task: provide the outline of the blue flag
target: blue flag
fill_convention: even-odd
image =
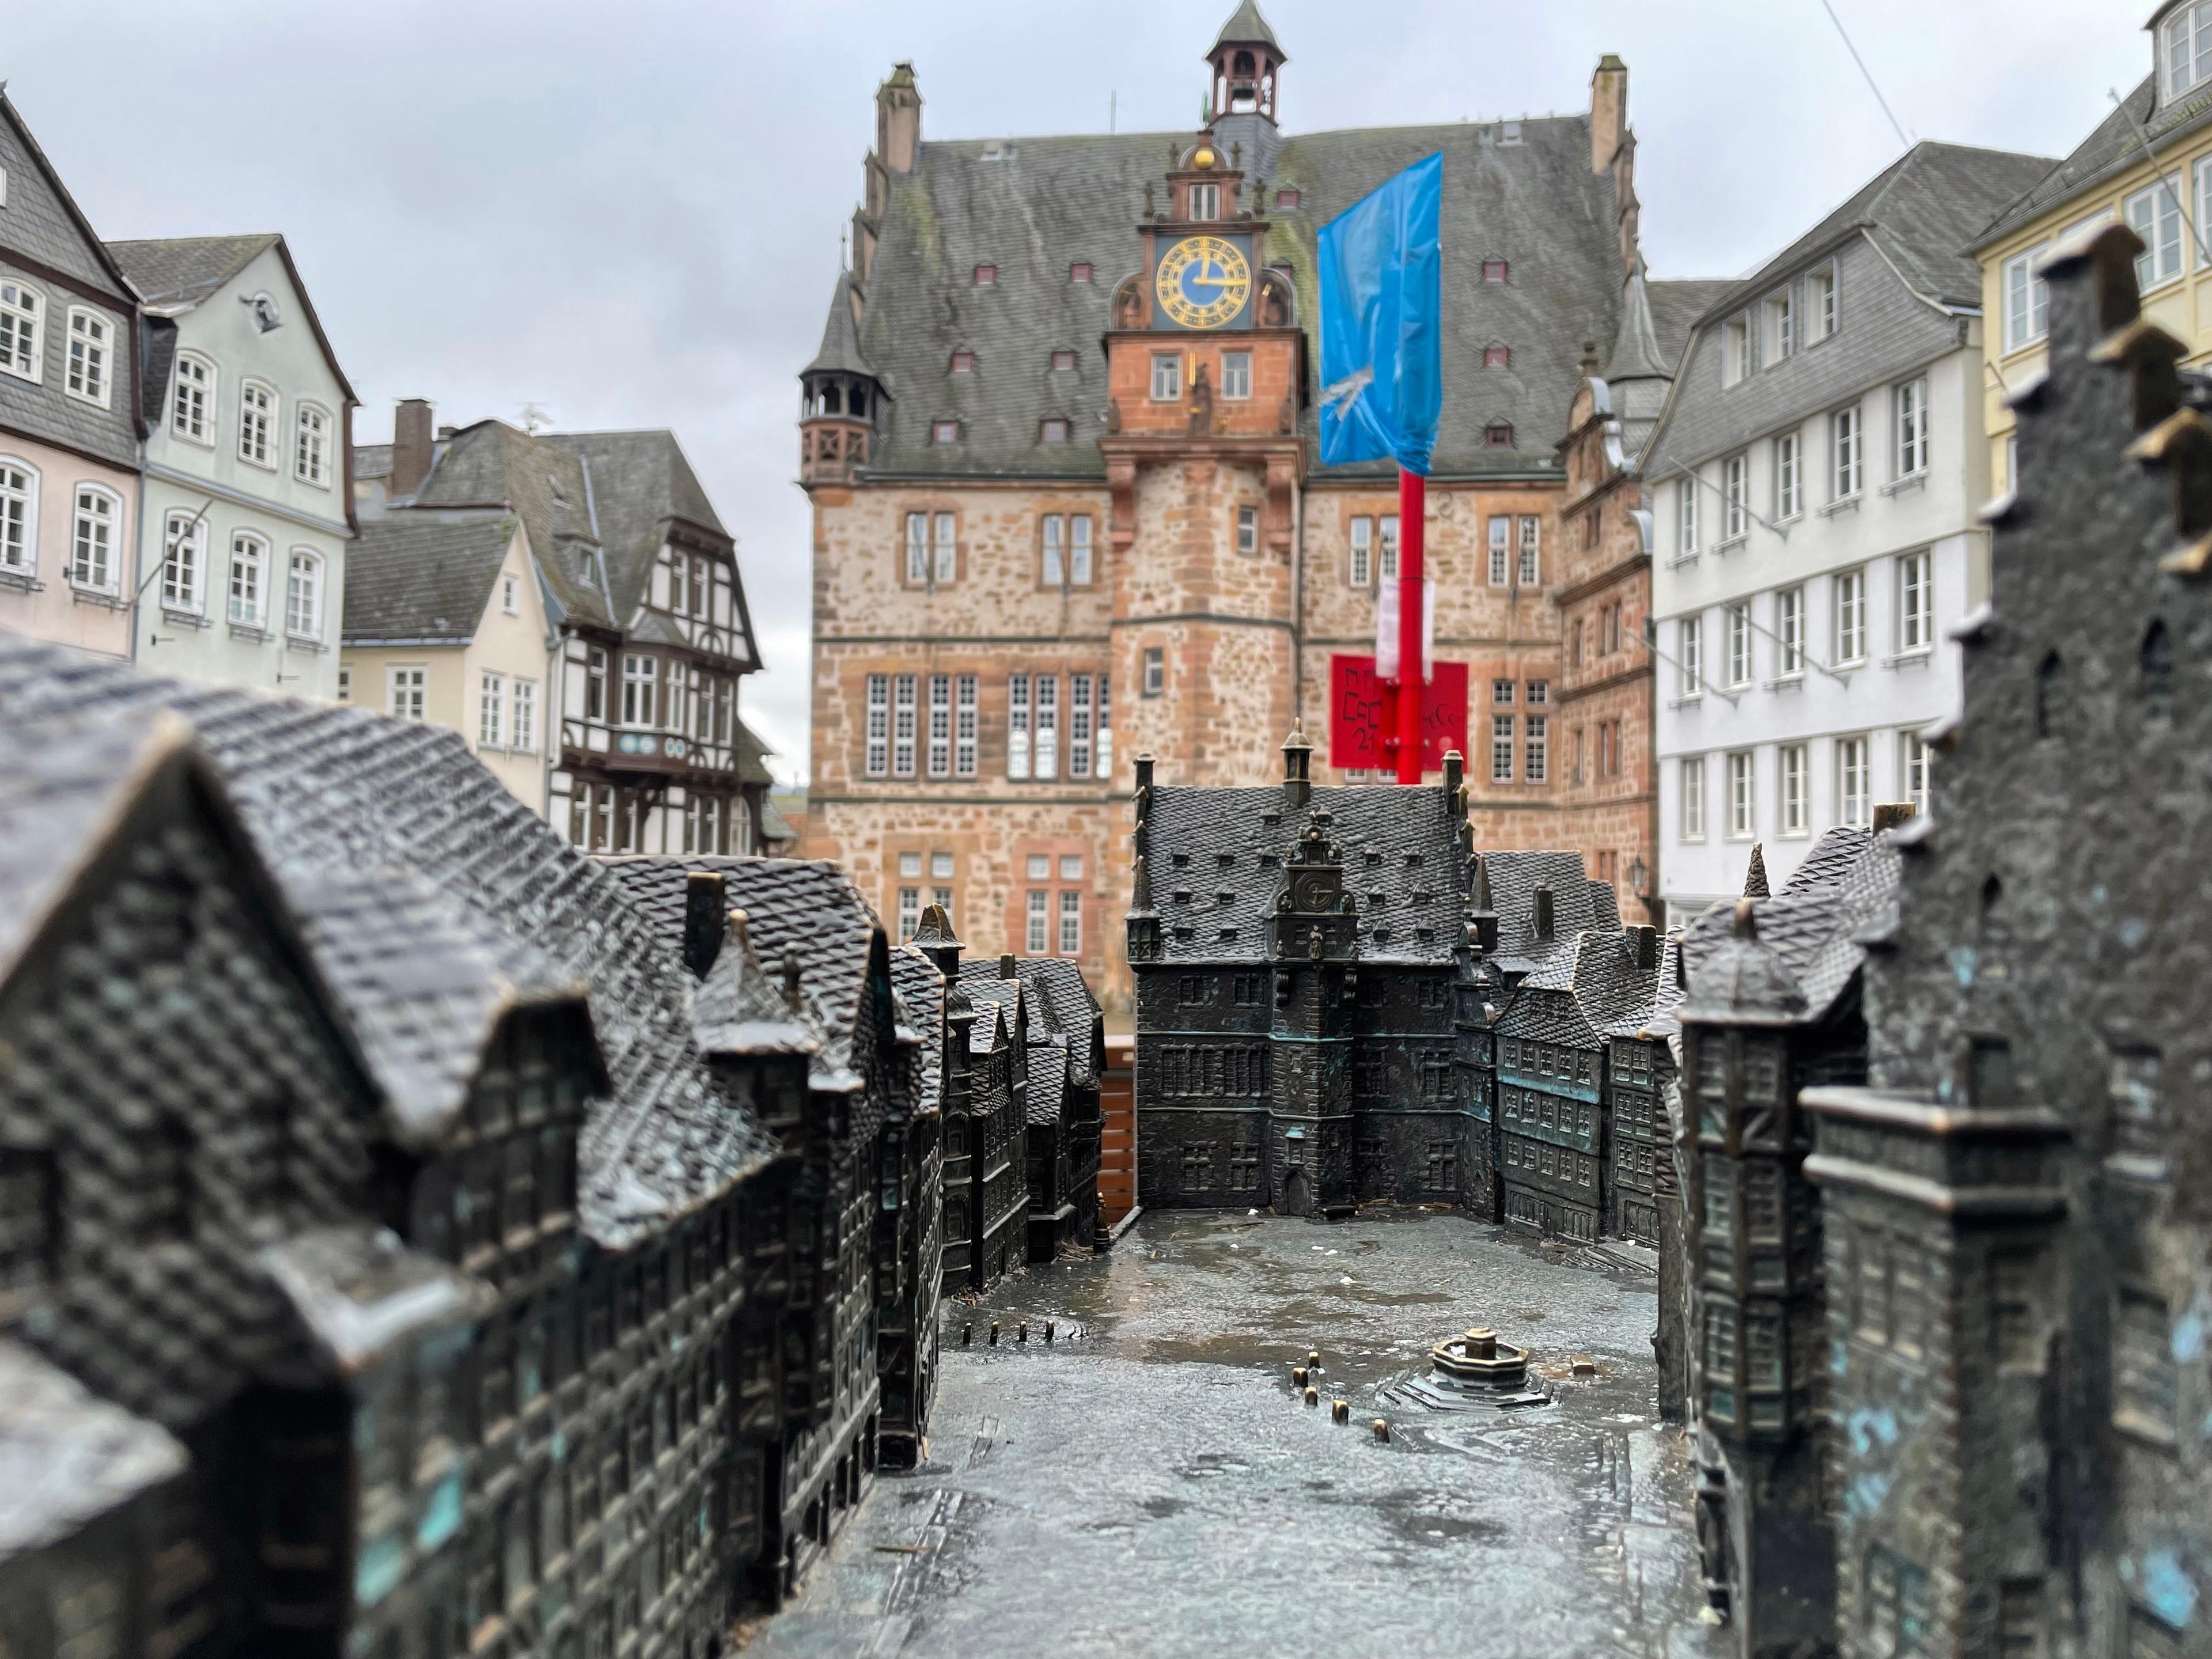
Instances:
[[[1404,170],[1319,230],[1317,248],[1321,299],[1321,460],[1326,465],[1389,459],[1414,474],[1428,473],[1441,405],[1439,234],[1443,158],[1438,153]]]

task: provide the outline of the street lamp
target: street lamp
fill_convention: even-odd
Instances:
[[[1632,860],[1627,873],[1631,891],[1639,898],[1648,898],[1650,895],[1647,886],[1649,872],[1642,858],[1638,857]]]

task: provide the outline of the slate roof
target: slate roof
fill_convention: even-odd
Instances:
[[[348,646],[393,641],[465,644],[472,639],[492,598],[495,584],[517,526],[512,516],[442,520],[427,515],[397,514],[364,522],[347,558],[342,638]]]
[[[586,855],[567,845],[477,763],[458,732],[237,690],[163,680],[0,632],[0,728],[121,716],[149,723],[164,709],[189,721],[263,861],[299,915],[310,953],[390,1102],[396,1135],[410,1145],[434,1137],[458,1108],[491,1022],[515,1006],[584,998],[606,1073],[606,1091],[590,1103],[580,1146],[581,1224],[600,1243],[619,1249],[647,1226],[708,1200],[763,1160],[773,1147],[755,1121],[718,1094],[691,1037],[689,980],[673,948],[625,902],[618,884]]]
[[[1254,0],[1240,0],[1237,9],[1217,37],[1214,46],[1257,44],[1280,49],[1279,42]]]
[[[842,270],[834,289],[820,345],[815,356],[801,373],[809,374],[820,373],[870,374],[873,372],[860,350],[852,294],[853,285],[849,270]]]
[[[1502,968],[1527,973],[1530,982],[1566,989],[1572,982],[1572,946],[1578,935],[1601,923],[1594,892],[1602,885],[1588,878],[1580,855],[1572,852],[1504,850],[1482,855],[1490,884],[1492,906],[1499,919],[1497,957]],[[1535,930],[1535,891],[1545,885],[1553,892],[1553,927],[1549,940],[1539,939]]]
[[[732,542],[672,431],[663,430],[539,434],[536,442],[576,456],[587,468],[593,513],[607,562],[607,576],[617,621],[626,621],[644,599],[658,554],[671,520],[684,523],[726,547]],[[736,593],[740,613],[744,605],[741,587]]]
[[[190,1460],[185,1448],[164,1429],[95,1396],[63,1370],[15,1340],[0,1340],[0,1565],[24,1553],[64,1541],[106,1513],[185,1471]]]
[[[1824,834],[1783,890],[1768,898],[1751,900],[1761,951],[1771,951],[1804,1000],[1798,1018],[1810,1024],[1824,1018],[1858,972],[1866,950],[1859,934],[1895,905],[1901,857],[1888,840],[1859,829],[1837,828]],[[1724,993],[1700,979],[1712,971],[1732,975],[1744,968],[1732,929],[1735,900],[1713,904],[1684,929],[1681,944],[1690,985],[1679,1017],[1698,1018],[1697,1006]]]
[[[2051,168],[2050,158],[1925,141],[1916,144],[1800,237],[1706,309],[1710,318],[1758,298],[1772,283],[1858,228],[1868,235],[1915,292],[1931,301],[1978,309],[1983,298],[1979,266],[1966,248],[1991,216]]]
[[[2143,153],[2136,134],[2140,129],[2154,151],[2162,150],[2167,142],[2212,122],[2212,99],[2198,94],[2162,109],[2157,107],[2155,73],[2144,77],[2072,152],[2022,189],[1978,232],[1971,248],[1977,252],[2056,207],[2142,161]]]
[[[388,479],[392,474],[393,444],[356,445],[353,450],[353,475],[356,481],[382,479]]]
[[[497,420],[487,420],[458,431],[435,446],[432,469],[409,502],[412,507],[506,507],[520,516],[547,586],[566,617],[608,627],[617,626],[617,611],[601,581],[601,542],[592,491],[580,457]]]
[[[911,173],[892,176],[857,340],[891,398],[878,416],[869,471],[877,475],[1103,477],[1097,446],[1109,396],[1101,339],[1116,285],[1137,267],[1145,184],[1162,185],[1172,155],[1189,147],[1192,133],[1158,132],[924,142]],[[1255,133],[1243,152],[1248,173],[1265,172],[1265,211],[1274,216],[1261,257],[1291,272],[1310,365],[1318,364],[1315,232],[1396,173],[1436,152],[1443,155],[1443,404],[1434,459],[1438,476],[1551,473],[1585,341],[1611,342],[1623,283],[1611,178],[1593,173],[1586,114],[1521,120],[1513,139],[1498,122],[1350,130],[1258,140],[1249,117],[1230,118],[1221,131]],[[1387,473],[1380,464],[1320,470],[1316,411],[1306,409],[1304,425],[1316,477]],[[931,447],[932,419],[957,416],[964,424],[957,447]],[[1041,446],[1040,424],[1048,415],[1071,418],[1066,444]],[[1513,448],[1487,447],[1485,428],[1501,421],[1515,428]],[[1493,342],[1511,348],[1510,368],[1486,369],[1485,350]],[[1480,281],[1485,258],[1507,259],[1508,282]],[[1054,349],[1077,350],[1074,371],[1050,369]],[[1298,208],[1274,210],[1277,187],[1300,191]],[[973,372],[951,374],[955,349],[975,353]],[[1068,270],[1079,261],[1094,267],[1095,282],[1072,283]],[[973,270],[995,264],[996,283],[976,287]]]
[[[402,1350],[410,1339],[480,1318],[497,1305],[497,1293],[488,1285],[425,1253],[405,1249],[394,1234],[363,1224],[310,1230],[258,1252],[258,1263],[287,1298],[325,1374],[349,1376]]]
[[[693,993],[693,1028],[702,1051],[712,1054],[815,1054],[822,1047],[821,1031],[802,1010],[794,1010],[784,998],[780,975],[769,974],[752,948],[749,926],[730,928],[709,971]]]
[[[910,945],[902,945],[889,952],[894,986],[905,1006],[907,1020],[920,1044],[916,1112],[925,1115],[940,1110],[945,1045],[945,1004],[948,988],[945,977],[926,955]]]
[[[1283,878],[1283,863],[1312,812],[1329,813],[1328,837],[1343,850],[1345,886],[1358,896],[1359,948],[1363,959],[1376,962],[1447,963],[1463,934],[1464,872],[1457,849],[1458,828],[1442,786],[1316,787],[1304,809],[1291,809],[1280,786],[1236,788],[1155,785],[1150,810],[1147,872],[1165,961],[1257,962],[1267,951],[1266,927]],[[1578,885],[1584,881],[1578,861],[1569,854]]]
[[[1012,1043],[1017,1035],[1019,1005],[1024,994],[1020,979],[1000,979],[996,959],[964,961],[960,965],[959,988],[967,994],[977,1017],[970,1030],[970,1052],[975,1054],[988,1054]]]
[[[1079,1087],[1097,1085],[1100,1055],[1093,1048],[1103,1049],[1103,1011],[1076,963],[1061,957],[1027,957],[1016,960],[1017,973],[1031,994],[1032,1042],[1042,1029],[1067,1049],[1068,1081]]]
[[[221,287],[279,239],[273,232],[240,235],[113,241],[106,248],[149,307],[187,307],[199,302]]]
[[[1056,1127],[1063,1119],[1067,1075],[1067,1049],[1055,1042],[1030,1043],[1026,1053],[1027,1073],[1026,1121],[1030,1127]]]
[[[711,856],[606,855],[598,860],[670,951],[680,951],[686,904],[686,876],[694,870],[722,872],[729,905],[746,913],[748,938],[769,975],[776,976],[788,951],[799,957],[802,1001],[823,1039],[810,1067],[811,1088],[834,1091],[860,1091],[865,1079],[854,1069],[854,1044],[860,1020],[872,1012],[865,999],[872,949],[883,938],[882,924],[836,864],[823,860]]]
[[[1624,1006],[1605,1029],[1607,1036],[1662,1040],[1680,1029],[1674,1012],[1685,993],[1681,980],[1680,934],[1669,933],[1662,943],[1658,972],[1648,981],[1639,973],[1637,999]]]
[[[5,164],[9,176],[5,222],[0,223],[0,246],[15,249],[41,264],[93,286],[128,309],[131,286],[106,246],[100,241],[15,106],[0,88],[0,164]]]
[[[737,774],[742,782],[774,785],[774,775],[765,763],[765,757],[775,751],[740,718],[735,723],[732,745]]]

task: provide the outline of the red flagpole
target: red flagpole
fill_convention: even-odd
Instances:
[[[1421,777],[1421,698],[1424,674],[1424,541],[1425,477],[1401,468],[1399,480],[1399,666],[1397,706],[1397,781],[1402,785],[1419,784]]]

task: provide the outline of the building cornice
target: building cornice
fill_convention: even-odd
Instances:
[[[343,520],[325,520],[300,510],[149,459],[143,469],[147,477],[173,484],[236,505],[263,512],[294,524],[351,539],[356,532]]]

